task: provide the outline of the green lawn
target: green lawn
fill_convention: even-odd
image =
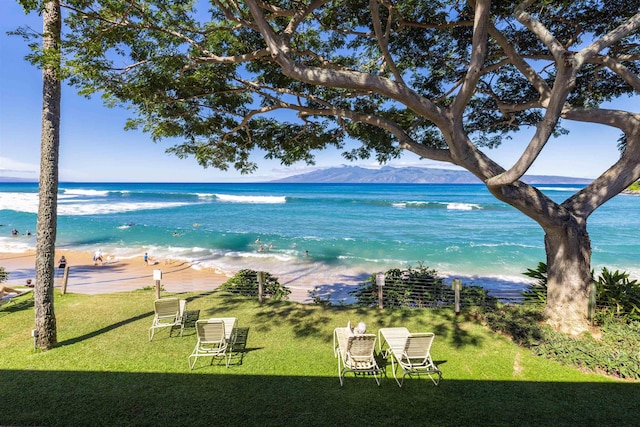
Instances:
[[[81,425],[123,426],[128,425],[298,425],[448,425],[544,425],[637,425],[640,383],[616,381],[536,357],[462,315],[457,317],[450,311],[403,310],[387,311],[341,307],[324,307],[285,302],[260,305],[255,301],[218,293],[178,295],[189,299],[189,310],[200,309],[200,317],[238,317],[239,327],[248,332],[245,353],[233,359],[230,368],[201,359],[191,372],[186,361],[196,342],[194,328],[187,329],[183,338],[162,328],[151,343],[146,335],[152,319],[153,291],[136,292],[93,296],[69,294],[55,297],[59,347],[48,352],[34,351],[30,333],[34,322],[31,302],[0,309],[0,425],[76,426]],[[348,320],[366,322],[369,332],[377,332],[379,327],[406,326],[412,331],[432,331],[437,334],[431,353],[444,375],[437,388],[428,378],[408,379],[400,390],[389,371],[379,388],[372,378],[347,376],[344,387],[340,387],[332,347],[332,330],[346,325]]]

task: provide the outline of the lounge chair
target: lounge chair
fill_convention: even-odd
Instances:
[[[367,373],[372,374],[378,386],[380,385],[380,381],[378,377],[379,369],[374,356],[376,338],[376,334],[354,334],[347,328],[336,328],[334,331],[334,354],[338,361],[338,374],[341,386],[343,385],[344,377],[347,372],[353,372],[354,374]]]
[[[392,345],[387,353],[391,355],[393,374],[398,386],[402,387],[405,376],[427,374],[437,387],[442,376],[441,372],[436,366],[431,358],[430,351],[435,335],[432,331],[427,333],[411,333],[407,336],[404,344],[401,349]],[[398,379],[396,372],[398,365],[403,371],[402,379]]]
[[[196,321],[196,331],[198,339],[195,347],[192,353],[188,358],[190,370],[193,369],[197,361],[198,357],[211,357],[211,364],[216,357],[225,359],[227,368],[229,367],[232,347],[232,333],[235,322],[235,318],[214,318],[206,320],[200,320]]]
[[[30,293],[33,292],[33,289],[25,289],[21,290],[17,293],[10,293],[6,294],[0,298],[0,307],[3,307],[12,303],[15,303],[15,299],[16,299],[22,296]]]
[[[149,340],[152,341],[156,329],[160,328],[171,327],[170,336],[173,328],[177,326],[180,327],[180,336],[183,336],[184,327],[183,316],[186,309],[186,300],[179,300],[175,298],[165,298],[154,301],[154,309],[155,313],[152,325],[149,330]]]

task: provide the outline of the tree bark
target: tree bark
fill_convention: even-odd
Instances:
[[[35,307],[36,345],[42,349],[49,349],[57,345],[57,333],[53,291],[54,285],[54,263],[57,226],[58,163],[59,151],[60,110],[61,96],[59,44],[61,33],[61,16],[59,0],[46,1],[43,13],[43,49],[45,57],[42,74],[43,78],[43,95],[40,175],[39,184],[39,203],[36,234],[36,277],[34,303]]]
[[[576,215],[575,211],[584,212],[574,206],[559,205],[534,187],[519,181],[510,185],[502,186],[487,186],[491,193],[497,198],[513,206],[538,223],[545,232],[545,246],[547,261],[547,305],[545,311],[545,316],[549,324],[559,331],[572,335],[576,335],[588,329],[588,305],[591,280],[591,244],[587,229],[586,217]]]
[[[548,281],[547,286],[547,305],[545,311],[546,321],[559,331],[572,335],[579,334],[587,329],[588,304],[592,278],[590,267],[591,263],[591,245],[586,225],[574,220],[568,220],[564,226],[545,230],[545,245],[547,256]]]

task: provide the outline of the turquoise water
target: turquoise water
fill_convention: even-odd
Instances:
[[[511,207],[493,198],[483,185],[393,184],[283,184],[267,183],[219,184],[61,183],[59,194],[58,248],[93,252],[97,248],[114,257],[141,257],[144,251],[157,258],[185,259],[230,274],[242,268],[263,269],[276,274],[325,274],[328,280],[346,281],[349,274],[373,273],[386,268],[425,264],[448,276],[462,277],[487,287],[499,287],[528,280],[521,273],[545,259],[543,233],[537,224]],[[638,255],[640,246],[637,216],[640,198],[621,194],[599,209],[589,220],[594,268],[606,266],[627,271],[634,277],[639,277]],[[0,252],[20,252],[35,247],[35,237],[23,235],[27,230],[36,231],[37,184],[0,184]],[[555,200],[564,200],[577,190],[577,186],[546,186],[541,189]],[[18,229],[22,236],[11,237],[12,228]]]

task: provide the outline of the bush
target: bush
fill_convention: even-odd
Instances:
[[[627,379],[640,379],[640,354],[638,350],[640,343],[640,322],[633,322],[629,323],[617,320],[608,322],[601,327],[602,336],[598,341],[587,332],[577,339],[550,330],[545,333],[545,339],[531,349],[535,354],[554,359],[566,364],[595,372],[600,372],[617,377]]]
[[[606,318],[619,317],[627,320],[636,321],[640,321],[640,284],[635,280],[629,280],[629,276],[627,273],[618,271],[612,272],[605,267],[596,282],[597,296],[596,301],[597,311],[596,318],[599,322],[603,322]]]
[[[236,294],[247,296],[258,297],[258,281],[257,276],[258,272],[250,269],[239,270],[239,272],[220,286],[220,289]],[[289,288],[280,284],[277,278],[273,276],[269,273],[265,271],[265,282],[263,286],[263,290],[264,296],[269,297],[274,300],[286,300],[291,292]]]
[[[522,292],[525,302],[539,303],[546,304],[547,296],[547,266],[545,262],[540,262],[535,270],[531,269],[526,269],[528,270],[522,274],[537,280],[534,284],[529,285],[526,290]]]
[[[530,305],[502,305],[491,310],[487,310],[484,314],[484,319],[490,329],[508,335],[513,341],[522,346],[529,347],[533,345],[537,345],[543,340],[545,335],[544,331],[542,309],[540,306]]]
[[[489,328],[508,336],[519,345],[529,348],[535,354],[586,370],[628,379],[640,379],[640,326],[640,322],[627,322],[620,319],[610,319],[601,326],[601,337],[598,341],[592,335],[585,333],[577,339],[554,331],[551,327],[543,324],[542,308],[537,305],[509,305],[487,311],[482,315]]]
[[[4,281],[8,280],[9,273],[3,268],[5,267],[0,267],[0,283],[4,282]]]
[[[635,280],[630,280],[628,274],[617,270],[613,272],[604,267],[597,279],[592,279],[596,286],[596,312],[594,317],[600,324],[608,318],[616,317],[630,321],[640,321],[640,284]],[[529,285],[523,293],[525,302],[536,302],[544,304],[547,300],[547,265],[541,261],[535,270],[529,269],[523,274],[537,280],[534,284]]]

